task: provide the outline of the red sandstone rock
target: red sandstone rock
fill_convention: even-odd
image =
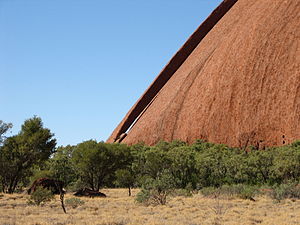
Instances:
[[[255,145],[260,148],[270,146],[286,144],[300,138],[300,8],[300,1],[290,0],[225,0],[196,31],[185,44],[176,54],[144,94],[132,108],[112,134],[107,142],[115,142],[123,133],[128,133],[122,141],[131,145],[142,141],[151,145],[161,140],[169,141],[179,139],[191,143],[196,139],[205,139],[210,142],[223,143],[233,146],[243,147],[247,145]]]

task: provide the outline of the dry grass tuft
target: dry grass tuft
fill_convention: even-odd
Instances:
[[[102,191],[109,197],[105,198],[80,198],[85,203],[75,208],[71,207],[67,207],[67,214],[63,213],[60,204],[59,196],[53,201],[42,207],[36,206],[31,206],[26,204],[28,197],[27,195],[19,194],[9,195],[5,194],[0,197],[0,224],[15,225],[39,225],[74,225],[78,224],[109,225],[138,225],[142,224],[161,225],[241,225],[300,225],[300,200],[286,200],[276,204],[272,199],[265,197],[257,198],[255,202],[247,200],[235,199],[216,199],[203,197],[201,194],[197,194],[192,197],[186,197],[180,196],[171,198],[165,206],[144,206],[136,203],[134,199],[138,191],[133,189],[133,196],[129,198],[127,189],[106,189]],[[66,199],[75,198],[71,194],[67,194]]]

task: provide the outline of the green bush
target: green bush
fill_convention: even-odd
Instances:
[[[89,187],[95,190],[104,187],[127,187],[129,196],[132,187],[136,186],[147,190],[150,196],[155,195],[161,196],[163,203],[164,195],[169,195],[160,190],[162,183],[162,171],[167,171],[168,175],[172,181],[172,190],[177,190],[173,195],[187,195],[197,189],[208,195],[224,194],[249,199],[256,195],[257,191],[252,187],[265,185],[270,186],[277,185],[273,195],[280,199],[284,192],[280,184],[300,182],[300,140],[286,146],[267,148],[262,151],[252,148],[248,148],[249,152],[237,148],[233,148],[220,144],[207,143],[202,140],[198,140],[194,144],[190,145],[180,141],[166,142],[160,142],[153,146],[148,146],[141,144],[130,146],[119,144],[108,144],[91,140],[76,145],[58,148],[56,153],[43,164],[39,163],[24,172],[16,187],[12,187],[10,191],[8,185],[2,182],[7,174],[4,169],[0,171],[0,191],[12,192],[22,188],[28,184],[28,178],[31,177],[32,181],[40,177],[56,178],[64,181],[67,186],[68,190],[75,191],[80,188]],[[10,155],[11,151],[3,152],[4,145],[0,150],[0,162],[2,153],[3,160],[8,167],[11,163],[3,153]],[[7,143],[13,144],[6,149],[14,148],[14,142],[10,143],[8,138]],[[216,191],[207,187],[220,188]]]
[[[206,187],[201,189],[201,194],[205,196],[206,197],[218,197],[220,194],[220,192],[218,188],[212,187]]]
[[[173,196],[177,196],[188,197],[192,197],[192,195],[193,195],[191,190],[185,189],[178,189],[174,190],[171,194]]]
[[[150,204],[149,203],[150,196],[150,192],[149,190],[141,189],[141,191],[137,193],[135,200],[136,202],[145,204],[146,205]]]
[[[29,198],[27,203],[30,205],[36,205],[38,206],[43,205],[47,202],[49,202],[54,199],[54,196],[51,190],[46,189],[41,187],[37,187],[37,189],[31,194],[30,198]]]
[[[165,205],[167,201],[167,197],[175,188],[175,183],[173,178],[169,172],[167,171],[162,171],[162,173],[158,175],[158,177],[154,179],[152,178],[148,178],[145,182],[140,193],[139,192],[136,198],[136,201],[140,203],[144,203],[147,205],[151,204],[156,205],[160,204],[161,205]]]
[[[76,192],[78,190],[86,187],[86,183],[84,182],[79,178],[80,179],[78,179],[75,181],[69,184],[66,188],[68,191],[72,192]]]
[[[237,197],[243,199],[247,199],[254,200],[254,198],[259,192],[257,187],[253,186],[239,184],[237,185],[224,185],[218,188],[210,187],[205,188],[201,189],[201,193],[205,196],[212,197],[221,197],[219,196],[228,197]]]
[[[274,186],[271,192],[270,193],[271,199],[272,197],[275,201],[279,202],[285,199],[289,198],[300,199],[300,186],[296,184],[291,183],[289,184],[283,184]]]
[[[72,161],[76,172],[79,178],[85,183],[87,187],[97,191],[104,186],[113,186],[115,179],[115,174],[116,170],[121,169],[127,168],[131,163],[132,158],[131,154],[130,149],[127,145],[115,143],[113,144],[109,144],[101,142],[97,142],[94,140],[90,140],[81,143],[77,145],[72,153]]]
[[[254,200],[254,198],[259,192],[257,188],[253,186],[243,185],[242,184],[242,189],[241,187],[239,194],[238,192],[238,197],[242,199],[245,199]]]
[[[272,149],[272,153],[274,156],[274,161],[272,165],[270,166],[270,170],[272,177],[273,184],[288,183],[293,182],[291,183],[299,182],[300,180],[300,146],[299,148],[297,142],[294,142],[293,144],[286,146],[276,148]]]
[[[82,200],[78,198],[69,198],[71,199],[66,199],[65,202],[66,205],[72,207],[72,208],[76,208],[86,203]]]

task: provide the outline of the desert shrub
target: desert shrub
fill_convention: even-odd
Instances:
[[[240,184],[236,184],[238,185],[223,185],[220,189],[220,193],[223,195],[225,195],[233,197],[237,197],[243,199],[248,199],[253,200],[255,196],[259,193],[258,189],[259,188],[255,186]]]
[[[66,205],[73,208],[76,208],[86,203],[82,200],[78,198],[68,198],[70,199],[66,199],[65,202]]]
[[[245,199],[254,200],[254,198],[259,192],[257,187],[253,186],[246,185],[242,185],[242,188],[241,188],[239,193],[237,194],[239,198]]]
[[[148,178],[145,182],[140,193],[139,192],[136,198],[137,202],[146,204],[147,205],[151,204],[156,205],[160,204],[161,205],[165,205],[167,201],[167,197],[175,188],[175,184],[174,179],[169,172],[170,171],[163,171],[162,173],[158,175],[155,179],[152,178]]]
[[[191,183],[189,183],[185,188],[175,189],[171,194],[172,196],[176,196],[189,197],[193,196],[193,193],[194,189]]]
[[[210,187],[205,188],[201,189],[201,193],[205,196],[212,197],[217,197],[221,196],[230,197],[237,197],[243,199],[247,199],[254,200],[254,197],[259,193],[258,188],[259,187],[253,186],[239,184],[237,185],[224,185],[218,188]]]
[[[41,187],[37,187],[37,189],[31,194],[30,198],[29,198],[27,203],[30,205],[35,205],[39,206],[45,204],[47,202],[49,202],[54,199],[54,195],[51,190],[46,189]]]
[[[161,171],[168,169],[174,179],[176,189],[185,189],[187,184],[192,184],[193,189],[201,189],[207,187],[221,187],[225,185],[229,185],[231,190],[235,188],[242,188],[240,187],[231,187],[238,184],[249,185],[247,188],[243,188],[240,192],[242,198],[248,198],[256,192],[249,187],[255,186],[279,184],[289,182],[300,182],[300,141],[281,147],[268,148],[264,150],[258,150],[252,147],[250,152],[245,152],[244,150],[236,148],[231,148],[226,145],[207,143],[202,140],[198,140],[192,145],[188,145],[182,142],[159,142],[156,146],[137,145],[131,148],[135,152],[132,167],[133,171],[137,176],[137,184],[140,188],[149,177],[155,179]]]
[[[294,182],[299,182],[300,180],[300,147],[298,147],[298,142],[294,142],[293,144],[286,146],[276,148],[272,149],[272,153],[274,156],[274,162],[270,168],[271,176],[272,174],[273,184],[285,183]]]
[[[201,188],[213,186],[214,187],[219,187],[225,184],[233,184],[235,181],[234,174],[240,174],[238,165],[243,161],[239,159],[234,161],[232,159],[236,156],[243,153],[235,149],[230,148],[224,145],[216,145],[210,146],[210,144],[208,149],[203,149],[196,155],[195,160],[197,172],[197,187]]]
[[[182,189],[186,189],[187,185],[190,188],[195,188],[197,183],[197,177],[198,171],[196,167],[196,158],[197,152],[194,150],[189,146],[179,146],[181,147],[176,147],[169,150],[167,154],[170,163],[168,168],[173,177],[176,184],[176,187]]]
[[[189,197],[193,196],[192,191],[191,191],[187,189],[178,189],[174,190],[171,194],[172,196],[176,196]]]
[[[253,185],[270,183],[271,182],[271,167],[273,166],[274,160],[274,153],[275,152],[270,149],[269,149],[262,151],[258,150],[254,150],[245,155],[245,161],[243,164],[243,173],[246,174],[246,178],[245,183]]]
[[[207,197],[216,197],[220,195],[220,190],[219,192],[218,188],[212,187],[206,187],[201,189],[201,194]]]
[[[290,195],[290,198],[300,199],[300,186],[298,185],[294,185],[290,190],[289,197]]]
[[[143,186],[146,181],[150,178],[155,179],[160,173],[161,175],[161,171],[168,169],[170,166],[170,159],[169,159],[167,154],[167,150],[163,150],[157,147],[157,146],[154,146],[150,147],[145,147],[141,149],[135,153],[135,159],[132,165],[133,173],[138,175],[137,179],[138,185]],[[161,145],[164,143],[162,142],[159,144]]]
[[[141,191],[137,193],[136,198],[135,197],[136,202],[146,204],[146,206],[149,202],[150,196],[150,192],[149,190],[141,189]]]
[[[293,198],[300,199],[300,186],[296,184],[292,183],[288,184],[275,185],[270,193],[270,197],[274,199],[275,201],[279,202],[285,199],[289,198]]]

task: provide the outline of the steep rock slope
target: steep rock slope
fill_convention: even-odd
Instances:
[[[207,34],[173,73],[167,81],[153,97],[146,91],[142,98],[149,98],[149,104],[137,115],[128,120],[136,108],[137,104],[132,108],[107,141],[111,142],[116,141],[122,133],[128,132],[128,136],[123,135],[123,142],[131,144],[141,141],[151,145],[162,139],[168,141],[179,139],[191,143],[196,139],[205,139],[211,142],[222,143],[232,146],[243,147],[247,145],[254,145],[260,148],[288,143],[300,138],[300,49],[299,45],[300,35],[300,1],[290,0],[238,0]],[[171,62],[162,72],[176,63]],[[129,121],[127,127],[123,124]],[[156,80],[164,75],[160,74]]]

